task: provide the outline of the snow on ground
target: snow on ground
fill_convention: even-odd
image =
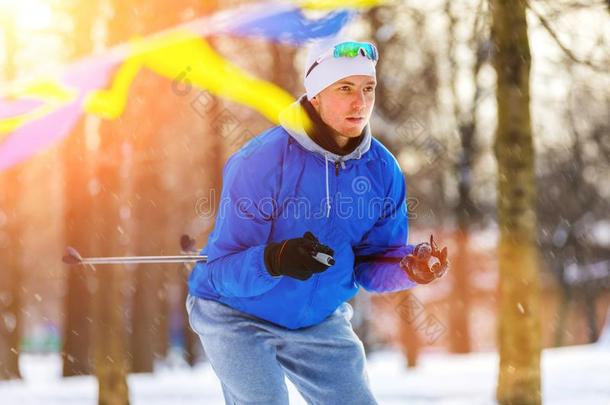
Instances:
[[[369,358],[369,373],[373,389],[381,405],[415,404],[469,405],[494,404],[495,387],[497,376],[497,353],[477,353],[466,355],[453,355],[437,353],[422,354],[419,367],[410,371],[404,368],[402,355],[393,351],[374,352]],[[602,344],[546,349],[542,357],[543,389],[544,404],[560,405],[575,404],[598,405],[610,405],[610,346]],[[24,355],[21,362],[24,381],[0,382],[0,403],[9,405],[52,404],[95,404],[97,384],[94,378],[89,376],[61,379],[61,358],[57,355]],[[154,374],[134,374],[129,377],[130,394],[133,404],[191,404],[220,405],[224,404],[218,381],[207,362],[192,369],[182,368],[161,368]],[[291,404],[306,404],[294,387],[288,383]]]

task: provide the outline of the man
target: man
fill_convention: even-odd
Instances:
[[[187,306],[191,325],[200,337],[209,361],[220,380],[227,404],[288,404],[284,375],[291,380],[309,404],[376,404],[367,379],[363,346],[350,326],[351,308],[347,302],[362,287],[369,291],[386,292],[406,289],[441,277],[447,269],[447,252],[438,250],[432,241],[414,247],[407,244],[406,186],[399,166],[390,152],[372,137],[368,123],[375,101],[377,49],[371,44],[330,39],[311,46],[306,64],[304,84],[307,94],[282,114],[280,126],[273,127],[252,140],[228,160],[224,169],[220,212],[203,253],[208,255],[208,261],[197,265],[190,276]],[[309,119],[302,119],[301,108],[305,110]]]

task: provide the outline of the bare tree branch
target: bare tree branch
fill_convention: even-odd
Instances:
[[[584,65],[596,71],[603,73],[607,73],[610,71],[608,69],[597,65],[590,60],[586,59],[582,59],[576,56],[570,48],[569,48],[561,41],[549,22],[544,16],[533,7],[530,1],[526,0],[527,7],[536,15],[542,25],[549,34],[560,48],[570,59],[576,63]]]

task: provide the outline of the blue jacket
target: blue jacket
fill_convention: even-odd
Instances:
[[[301,127],[287,124],[299,107],[297,102],[281,116],[281,126],[274,127],[255,137],[228,159],[223,172],[223,186],[214,229],[201,253],[209,255],[207,263],[200,263],[193,269],[189,281],[189,294],[218,301],[236,309],[291,329],[314,325],[322,321],[340,305],[355,296],[360,286],[371,292],[387,292],[408,289],[415,285],[399,267],[399,260],[412,251],[413,245],[407,245],[408,229],[405,181],[396,159],[380,142],[373,138],[367,125],[363,140],[353,152],[346,156],[334,155],[313,142]],[[307,231],[311,231],[320,241],[334,250],[335,265],[303,282],[286,276],[273,277],[267,272],[264,262],[264,248],[269,243],[302,236]]]

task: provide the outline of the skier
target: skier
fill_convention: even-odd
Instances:
[[[226,404],[288,404],[288,395],[284,376],[291,380],[309,404],[376,404],[368,382],[363,345],[351,328],[352,307],[346,302],[354,296],[360,287],[373,292],[397,291],[428,283],[442,276],[448,268],[447,249],[439,250],[432,241],[414,246],[407,244],[408,230],[405,181],[395,158],[371,133],[368,123],[375,101],[377,49],[372,43],[335,39],[316,42],[309,50],[305,68],[304,86],[307,93],[280,115],[280,125],[263,132],[230,157],[224,168],[221,202],[214,229],[202,254],[208,254],[208,263],[199,263],[190,275],[187,308],[191,326],[199,336],[211,365],[221,382]],[[310,120],[299,118],[303,108]]]

